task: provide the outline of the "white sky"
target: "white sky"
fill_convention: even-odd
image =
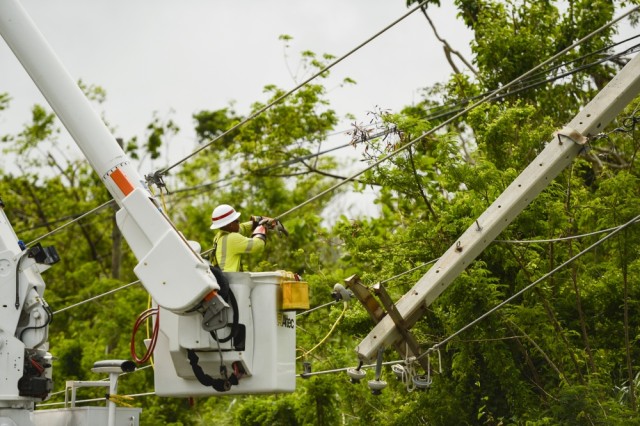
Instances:
[[[289,91],[309,75],[299,75],[295,81],[289,69],[297,69],[300,51],[310,50],[318,54],[328,53],[341,57],[407,12],[405,0],[132,0],[23,0],[22,3],[74,79],[103,87],[108,93],[101,112],[116,130],[115,135],[127,139],[137,135],[141,140],[154,112],[174,120],[182,130],[172,141],[169,161],[141,167],[140,173],[145,174],[177,161],[195,150],[192,114],[203,109],[213,110],[226,107],[233,102],[237,114],[248,115],[250,103],[267,100],[262,88],[269,83]],[[348,113],[355,115],[358,122],[369,122],[367,112],[380,108],[396,111],[419,100],[420,89],[446,80],[451,71],[439,43],[423,15],[416,12],[334,67],[328,85],[330,106],[342,116]],[[46,102],[4,42],[0,40],[0,92],[8,92],[13,99],[9,110],[0,112],[0,134],[17,133],[29,119],[32,104]],[[471,34],[457,17],[451,1],[442,1],[442,8],[430,7],[429,13],[441,37],[469,60]],[[287,58],[279,37],[282,33],[293,37]],[[327,147],[349,142],[348,135],[337,135],[330,139]],[[337,87],[346,76],[358,82],[356,86]],[[349,130],[350,121],[344,121],[337,130]],[[0,159],[0,167],[10,167],[10,159]]]
[[[173,161],[193,151],[194,139],[192,114],[202,109],[215,110],[234,102],[236,112],[248,115],[250,103],[267,100],[261,89],[271,83],[289,91],[310,75],[299,75],[295,82],[289,69],[296,70],[300,51],[309,50],[319,54],[328,53],[341,57],[407,12],[404,0],[256,0],[234,1],[206,0],[25,0],[21,2],[74,79],[101,86],[107,91],[107,101],[103,108],[105,116],[120,137],[142,136],[155,111],[162,117],[171,117],[183,129],[174,141],[183,148],[172,152]],[[395,110],[419,100],[419,89],[445,79],[451,70],[424,16],[416,12],[332,69],[329,99],[332,107],[341,115],[352,113],[361,121],[368,121],[367,112],[377,107]],[[4,42],[0,41],[0,92],[8,92],[13,99],[9,111],[0,113],[0,134],[18,131],[30,116],[30,109],[34,103],[47,104]],[[468,58],[470,34],[456,18],[452,6],[429,11],[440,34]],[[279,37],[283,33],[293,37],[287,59]],[[346,76],[355,79],[357,86],[337,87]],[[348,138],[341,137],[339,143],[348,142]],[[337,130],[348,130],[347,123]]]

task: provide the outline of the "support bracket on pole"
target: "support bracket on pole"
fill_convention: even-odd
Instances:
[[[409,320],[403,318],[395,307],[394,303],[384,287],[379,282],[373,286],[373,292],[380,299],[381,305],[368,288],[363,285],[360,279],[356,274],[344,280],[346,287],[353,291],[354,294],[365,308],[375,323],[377,323],[388,314],[394,322],[402,337],[403,338],[393,343],[395,348],[403,358],[412,357],[416,357],[422,368],[427,372],[428,366],[428,361],[426,357],[418,358],[421,353],[420,345],[409,330],[422,315],[422,310],[419,315],[415,315]]]

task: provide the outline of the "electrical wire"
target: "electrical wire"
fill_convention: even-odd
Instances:
[[[259,175],[272,170],[285,167],[290,165],[327,154],[331,152],[351,146],[353,146],[352,141],[320,152],[297,157],[278,163],[254,170],[239,174],[232,174],[219,179],[215,181],[187,188],[174,190],[173,189],[169,195],[203,189],[209,189],[214,185],[239,179],[254,175]],[[383,136],[382,132],[380,135],[374,135],[371,137]]]
[[[479,323],[490,315],[514,300],[549,277],[570,264],[585,254],[606,241],[624,229],[640,221],[640,214],[624,224],[613,229],[611,233],[596,242],[552,270],[491,309],[439,342],[433,345],[417,357],[408,359],[410,361],[416,361],[426,356],[435,351],[439,351],[441,347],[465,331]],[[350,367],[315,372],[303,373],[296,376],[305,378],[314,375],[330,374],[340,372],[346,372]],[[383,363],[383,365],[392,365],[407,362],[407,360],[397,360]],[[360,367],[363,368],[375,368],[377,364],[371,364]]]
[[[296,314],[296,317],[308,314],[312,312],[331,305],[335,304],[339,302],[338,300],[333,300],[335,301],[329,302],[324,304]]]
[[[623,40],[585,54],[574,59],[560,63],[538,73],[531,76],[531,80],[532,78],[540,76],[544,76],[552,71],[557,70],[570,64],[579,62],[591,56],[593,56],[603,52],[607,52],[608,50],[632,40],[636,38],[640,37],[640,34],[638,34]],[[613,58],[619,57],[629,52],[630,48],[626,48],[628,49],[620,53],[616,54],[614,53],[609,55],[606,59],[609,60]],[[583,65],[577,68],[582,69]],[[601,62],[599,60],[596,64]],[[592,66],[595,63],[591,63]]]
[[[352,137],[352,141],[329,149],[312,154],[301,156],[279,163],[237,175],[233,174],[215,181],[186,188],[174,190],[166,195],[170,195],[210,188],[215,185],[243,178],[252,175],[258,175],[266,172],[327,154],[331,152],[351,146],[358,142],[362,142],[385,136],[398,131],[396,128],[391,128],[365,137],[365,132],[360,132],[361,137],[356,141]],[[90,215],[115,202],[116,201],[112,199],[93,209],[79,216],[73,215],[74,219],[28,243],[25,245],[30,246],[46,238],[59,232],[74,223]],[[440,105],[430,109],[440,109],[447,107],[455,107],[457,108],[432,115],[423,116],[421,119],[429,121],[441,118],[463,110],[460,106],[466,104],[471,100],[483,95],[469,97],[452,104],[446,105]],[[517,93],[542,84],[547,83],[574,73],[579,70],[573,70],[560,76],[556,76],[534,84],[524,87],[518,89]],[[625,52],[611,56],[603,60],[581,67],[581,69],[592,66],[607,60],[629,53],[629,50]],[[20,231],[22,232],[39,228],[59,221],[66,220],[66,218],[60,218],[39,226]],[[506,94],[496,97],[491,100],[497,100],[516,93],[516,92],[510,92]],[[640,46],[639,44],[629,49],[637,50]],[[366,127],[378,125],[378,123],[362,126]],[[349,131],[341,131],[334,134],[346,133]],[[216,186],[214,189],[221,188]]]
[[[332,374],[341,372],[345,372],[352,367],[343,367],[345,368],[340,368],[315,372],[303,373],[297,374],[296,377],[306,378],[310,376]],[[386,366],[397,364],[405,363],[405,360],[394,360],[392,361],[382,362],[381,365]],[[358,368],[362,369],[376,368],[377,364],[370,364],[366,365],[363,365]]]
[[[298,157],[279,163],[237,175],[233,174],[215,181],[208,183],[184,189],[173,190],[172,194],[194,190],[202,188],[207,188],[220,183],[242,178],[252,175],[258,175],[274,169],[281,168],[299,162],[326,154],[333,151],[351,146],[358,142],[362,142],[398,132],[398,129],[394,127],[377,133],[372,135],[365,135],[365,132],[359,132],[361,138],[356,140],[355,135],[351,142],[316,153]],[[584,65],[577,69],[570,70],[560,75],[554,76],[514,90],[504,94],[493,97],[489,100],[493,101],[500,100],[504,98],[530,89],[571,75],[588,68],[624,55],[635,52],[640,49],[640,43],[623,52],[615,54],[590,64]],[[434,106],[428,110],[440,110],[433,114],[420,117],[423,120],[428,121],[442,118],[463,110],[462,106],[467,104],[472,100],[481,98],[488,95],[490,91],[483,94],[463,99],[451,104]],[[366,127],[379,125],[379,122],[362,126]],[[442,111],[443,108],[455,108],[446,111]],[[524,79],[523,83],[530,80]],[[344,133],[348,131],[337,132]]]
[[[217,184],[243,178],[252,175],[259,175],[274,169],[285,167],[292,164],[323,155],[336,150],[352,146],[356,143],[374,139],[398,132],[397,128],[393,127],[374,134],[369,135],[362,131],[357,132],[361,137],[353,136],[351,142],[316,153],[298,157],[279,163],[237,175],[233,174],[210,183],[200,185],[184,189],[173,190],[172,194],[210,187]],[[635,53],[640,47],[639,43],[620,53],[613,54],[597,61],[549,78],[536,81],[532,84],[520,87],[507,93],[493,97],[489,100],[494,101],[502,99],[530,89],[574,74],[580,71],[631,53]],[[429,121],[442,118],[463,110],[463,106],[474,100],[486,96],[491,92],[487,92],[483,94],[463,99],[451,104],[435,106],[427,110],[438,110],[435,114],[419,117],[423,120]],[[552,69],[574,62],[638,37],[638,35],[583,56],[556,66]],[[380,123],[365,124],[363,128],[380,125]],[[536,75],[543,75],[550,70],[546,70]],[[334,134],[349,133],[345,130]],[[455,108],[443,112],[443,108]],[[521,81],[526,82],[531,80],[526,78]]]
[[[603,62],[610,61],[637,51],[640,46],[637,44],[620,53],[615,53],[603,59],[571,69],[560,75],[557,75],[540,80],[533,80],[529,78],[522,79],[521,83],[532,82],[529,84],[518,88],[505,94],[493,97],[491,100],[500,100],[510,96],[546,83],[550,83],[597,65]],[[457,112],[462,111],[463,106],[474,100],[487,96],[491,92],[485,92],[481,94],[457,100],[451,103],[442,105],[435,105],[426,109],[427,112],[432,111],[436,111],[433,113],[418,117],[423,120],[434,120],[442,118]],[[566,62],[557,66],[558,67],[568,64],[592,55],[588,54],[580,58]],[[545,75],[556,67],[540,72],[534,75]],[[624,41],[624,42],[640,36],[638,35]],[[601,49],[605,50],[617,44]],[[448,110],[442,111],[444,109]]]
[[[383,284],[396,279],[410,273],[429,265],[434,263],[440,258],[437,258],[430,261],[424,263],[396,275],[379,282],[377,283],[379,284]]]
[[[353,136],[350,142],[316,153],[298,157],[279,163],[236,175],[232,174],[216,181],[182,189],[173,190],[170,195],[208,188],[221,183],[243,178],[253,175],[259,175],[264,173],[309,159],[321,156],[328,153],[354,145],[356,143],[363,142],[398,132],[397,128],[393,127],[382,131],[372,135],[369,135],[362,131],[358,132],[360,137]],[[570,70],[562,74],[518,88],[505,94],[493,97],[489,100],[493,101],[500,100],[505,98],[541,85],[547,83],[569,76],[585,69],[627,54],[632,53],[640,49],[640,43],[624,52],[612,55],[593,63],[582,66],[578,69]],[[435,106],[427,110],[439,110],[433,114],[419,117],[422,120],[429,121],[443,118],[463,110],[463,105],[467,104],[471,101],[485,96],[490,92],[485,92],[484,94],[463,99],[451,104]],[[380,123],[372,123],[362,127],[368,127],[380,125]],[[349,131],[341,131],[336,134],[346,133]],[[443,108],[453,108],[445,111],[442,111]],[[402,130],[406,131],[407,127]]]
[[[89,298],[82,301],[66,307],[53,312],[54,315],[79,306],[90,302],[124,289],[137,284],[141,283],[140,279],[135,281],[127,284],[117,288],[95,296]]]
[[[486,98],[493,94],[505,89],[509,87],[544,65],[549,63],[557,57],[611,25],[625,17],[629,14],[638,9],[638,6],[608,24],[586,36],[553,57],[524,74],[520,78],[513,81],[502,88],[492,92]],[[335,185],[303,203],[278,216],[279,218],[296,210],[342,185],[389,158],[396,154],[394,153],[381,158],[369,167],[346,179],[341,183]],[[85,217],[103,208],[115,200],[110,200],[57,229],[35,240],[28,244],[33,244],[54,233],[68,226],[72,223]],[[123,289],[139,282],[139,280],[124,286],[75,304],[54,312],[56,314],[91,301],[96,299]],[[410,146],[414,143],[430,134],[455,118],[463,114],[461,113],[431,131],[427,132],[404,145],[397,150],[396,153]],[[293,159],[286,162],[290,165],[293,162],[302,160]],[[477,103],[466,109],[467,111],[481,103]],[[414,270],[427,265],[425,264],[412,269]],[[210,250],[202,253],[204,257]],[[407,271],[401,275],[411,272],[412,271]],[[393,279],[397,277],[392,277],[387,280]],[[311,154],[312,157],[318,154]],[[348,146],[346,144],[341,147]],[[308,155],[304,157],[310,158]],[[541,240],[536,241],[541,243]]]
[[[303,354],[296,358],[296,360],[304,358],[324,343],[326,342],[337,326],[340,321],[343,317],[348,307],[348,303],[344,301],[344,306],[341,313],[325,337],[312,348],[308,351],[304,351]]]
[[[324,190],[300,204],[276,216],[275,219],[280,219],[289,214],[303,207],[333,191],[350,181],[370,170],[412,146],[416,143],[433,134],[458,118],[482,104],[495,95],[504,91],[545,66],[604,30],[635,11],[640,10],[640,6],[636,6],[624,14],[587,35],[530,70],[503,86],[491,92],[491,93],[435,127],[399,147],[394,151],[380,158],[365,168],[360,171],[355,173],[344,180]]]
[[[546,239],[524,240],[494,240],[495,243],[523,244],[549,243],[558,242],[577,239],[588,237],[604,233],[611,232],[619,227],[613,227],[607,229],[596,231],[589,233],[576,235],[565,237],[560,237],[552,239]]]
[[[210,188],[221,183],[233,181],[252,175],[258,175],[266,172],[327,154],[331,152],[351,146],[357,143],[385,136],[397,132],[397,128],[393,127],[374,134],[369,135],[362,131],[358,132],[359,137],[353,136],[350,142],[312,154],[301,156],[275,164],[237,175],[233,174],[212,182],[181,189],[173,190],[166,195],[174,195],[186,192],[197,191]],[[567,76],[606,61],[634,52],[639,49],[640,45],[635,45],[623,52],[611,55],[594,63],[588,64],[569,71],[561,75],[552,77],[527,86],[521,87],[514,91],[490,99],[497,100]],[[451,104],[435,106],[426,110],[440,110],[434,114],[423,116],[420,119],[428,121],[442,118],[463,110],[461,106],[467,104],[472,100],[486,96],[489,92],[480,95],[463,99]],[[45,238],[59,232],[67,227],[91,214],[96,213],[106,206],[116,201],[112,199],[93,209],[79,216],[73,215],[74,219],[31,242],[27,243],[28,247]],[[631,40],[640,36],[638,35],[599,50],[596,53]],[[555,68],[574,62],[594,54],[590,53],[581,57],[554,67]],[[62,218],[50,221],[46,224],[31,228],[30,230],[67,219]],[[377,126],[381,123],[373,123],[361,126],[364,128]],[[350,132],[347,130],[332,133],[332,136]],[[443,108],[453,108],[443,112]],[[538,74],[543,74],[549,71],[545,71]],[[529,81],[527,78],[522,81]]]
[[[430,0],[423,0],[419,4],[372,36],[333,62],[292,89],[277,98],[273,101],[252,114],[216,137],[212,140],[177,162],[159,171],[158,175],[164,175],[172,169],[181,164],[238,128],[257,117],[295,92],[319,76],[324,74],[338,64],[350,56],[358,50],[415,12]]]
[[[208,189],[217,184],[243,178],[252,175],[260,174],[275,169],[283,167],[327,154],[334,151],[355,145],[352,141],[323,151],[293,158],[280,163],[275,164],[237,175],[233,174],[209,183],[202,184],[186,188],[174,190],[166,194],[169,196],[185,192],[197,190]],[[92,214],[96,213],[110,204],[116,203],[114,199],[112,199],[91,210],[80,215],[76,215],[72,216],[74,219],[26,244],[26,246],[30,246],[40,241],[65,229],[74,223],[79,221]],[[27,230],[31,230],[67,219],[63,218],[50,221],[46,224],[40,225]],[[387,132],[380,132],[370,136],[372,138],[384,136]],[[163,208],[167,211],[163,192],[161,192],[161,196]]]
[[[465,331],[474,326],[487,317],[543,281],[568,265],[615,235],[624,229],[640,221],[640,214],[624,224],[616,228],[609,234],[588,247],[516,293],[458,330],[436,344],[433,345],[420,355],[411,361],[417,360],[435,351],[439,351],[440,347],[447,343]],[[330,374],[340,372],[346,372],[350,367],[328,370],[317,372],[309,372],[296,375],[296,377],[306,378],[316,375]],[[324,339],[313,348],[305,353],[305,355],[309,353],[325,341],[336,326],[338,321],[335,322],[329,333]],[[395,361],[383,362],[382,365],[391,365],[408,362],[406,360],[397,360]],[[376,368],[377,364],[362,365],[360,368]],[[138,396],[142,396],[153,395],[153,392],[144,394],[128,395],[133,397]],[[338,320],[340,320],[346,309],[347,302]],[[93,400],[85,400],[88,402],[99,401],[102,399],[95,399]],[[53,405],[57,403],[41,404],[38,406]],[[80,403],[85,401],[76,401]]]
[[[581,252],[539,279],[504,301],[486,313],[476,319],[445,339],[433,346],[421,355],[421,357],[437,349],[441,346],[479,322],[511,301],[542,281],[595,247],[601,244],[621,230],[640,220],[640,216],[637,217],[617,228],[613,232]],[[333,63],[311,78],[307,80],[297,87],[279,98],[271,104],[249,117],[243,122],[224,133],[213,141],[196,151],[186,158],[164,170],[163,173],[167,172],[172,168],[180,164],[197,153],[239,126],[254,118],[258,115],[277,103],[313,79],[329,69],[347,57],[365,44],[371,40],[368,41]],[[280,218],[305,205],[313,201],[323,195],[360,175],[385,160],[392,157],[392,155],[387,155],[362,171],[347,178],[343,183],[329,189],[308,200],[296,208],[289,210],[278,216]],[[55,312],[55,314],[87,302],[130,286],[140,281],[137,281],[90,299],[78,304],[73,305]],[[315,349],[326,340],[335,328],[347,309],[346,302],[344,309],[325,338],[310,350],[306,352],[303,356],[305,356]],[[101,209],[115,200],[111,200],[88,212],[58,229],[59,230]],[[436,130],[442,127],[442,125],[432,131],[427,132],[398,149],[398,151],[403,150],[412,145],[416,142],[431,134]],[[502,88],[492,92],[491,95],[495,94],[509,87],[522,79],[517,79]],[[456,118],[472,109],[484,101],[483,99],[467,109],[462,113],[458,114],[453,118]],[[34,244],[52,234],[48,233],[28,244]],[[554,57],[556,57],[578,44],[577,42]],[[426,266],[426,263],[415,268],[400,275],[407,273],[419,268]],[[337,370],[329,370],[322,373],[326,373],[334,371],[344,371],[347,369],[339,369]],[[585,40],[600,31],[597,31],[580,40]],[[603,28],[610,26],[626,15],[624,15]],[[402,361],[382,363],[385,365],[391,365]],[[321,373],[305,373],[305,377],[316,374],[322,374]],[[541,65],[524,74],[521,78],[541,66]],[[608,230],[603,230],[588,235],[605,232]],[[152,309],[144,312],[139,319],[141,318]],[[136,350],[132,349],[132,355],[136,358],[135,351]],[[137,394],[140,395],[153,395],[154,393]],[[638,9],[637,7],[628,12],[628,14]],[[398,276],[389,278],[385,282],[398,277]],[[154,312],[147,314],[150,315],[157,313],[157,308]],[[413,11],[405,15],[401,19],[409,15]],[[544,240],[538,240],[534,242],[541,242]],[[421,3],[414,11],[422,5]],[[445,124],[449,122],[454,119],[450,119]],[[376,37],[383,32],[376,34]],[[365,369],[371,366],[364,366]],[[548,60],[542,64],[548,63]],[[392,25],[400,21],[398,20]],[[374,363],[371,367],[375,367]],[[333,150],[340,148],[334,148]]]
[[[416,11],[421,9],[429,0],[424,0],[412,9],[372,36],[330,64],[295,87],[225,131],[207,143],[175,163],[159,171],[152,175],[165,175],[172,169],[186,161],[233,131],[260,115],[292,94],[319,76],[325,73],[364,46],[412,14]],[[549,60],[531,70],[512,82],[491,93],[495,93],[501,91],[527,76],[532,75],[534,70],[538,70],[543,66],[548,64],[565,53],[632,13],[636,11],[639,7],[636,7],[617,18],[581,39],[557,54]]]
[[[28,246],[32,245],[42,240],[47,237],[56,233],[87,216],[97,212],[110,204],[115,203],[115,199],[112,199],[83,214],[61,226],[42,236],[26,244]]]
[[[491,309],[450,335],[446,338],[432,346],[416,358],[419,359],[436,350],[454,338],[486,318],[493,313],[545,280],[560,270],[572,263],[579,258],[615,235],[624,229],[640,221],[640,214],[624,224],[616,228],[609,234],[583,250],[563,263],[553,269],[532,283],[528,285]]]
[[[302,83],[280,98],[264,108],[265,110],[272,106],[285,97],[294,92],[324,72],[328,70],[377,37],[398,23],[423,6],[427,2],[424,1],[408,12],[393,22],[370,38],[353,49],[345,55]],[[604,29],[605,29],[619,21],[630,14],[636,11],[639,7],[636,7],[595,31],[591,33],[548,60],[529,71],[510,83],[499,89],[498,89],[490,93],[496,93],[507,88],[518,81],[527,81],[525,76],[535,76],[534,71],[551,62],[558,57]],[[165,169],[159,173],[164,174],[172,168],[180,164],[188,159],[228,133],[256,116],[263,111],[259,111],[259,112],[249,117],[242,122],[222,134],[205,146],[195,151],[184,159]],[[100,209],[115,201],[110,199],[109,201],[84,214],[76,219],[57,229],[27,244],[29,245],[33,244],[45,238],[55,232],[57,232],[76,221]],[[434,132],[427,132],[399,149],[402,150],[428,135]],[[612,47],[612,45],[597,51],[584,55],[580,58],[575,59],[564,64],[570,63]],[[343,184],[349,181],[370,169],[370,167],[358,174],[345,179]],[[639,36],[634,36],[613,45],[614,46],[628,41]],[[469,110],[469,109],[461,111],[461,115]],[[289,213],[289,211],[282,214],[281,217]],[[294,159],[293,162],[300,161],[304,161]],[[291,164],[286,162],[282,165]],[[323,195],[326,193],[318,194],[319,195]],[[562,64],[556,67],[562,66]],[[614,56],[613,54],[610,58]],[[270,167],[265,168],[269,169]]]
[[[565,237],[561,237],[553,239],[531,240],[494,240],[494,243],[519,244],[551,243],[584,238],[610,232],[619,228],[619,226],[574,236]],[[114,293],[129,287],[135,284],[140,284],[140,279],[117,288],[95,296],[72,305],[63,308],[52,313],[57,314]],[[394,276],[385,279],[378,284],[384,284],[408,274],[436,262],[440,258],[436,258],[400,273]],[[296,317],[305,315],[319,309],[338,303],[340,301],[333,301],[296,314]],[[203,258],[212,250],[208,250],[202,253]]]
[[[505,94],[493,97],[491,100],[499,100],[543,84],[552,82],[561,78],[563,78],[588,68],[624,55],[636,52],[640,47],[640,43],[623,52],[611,55],[594,63],[584,65],[577,69],[570,70],[562,74],[541,81],[537,81],[533,84],[521,87]],[[332,151],[350,146],[353,146],[354,141],[352,138],[352,142],[317,153],[294,158],[290,160],[260,169],[238,175],[233,175],[208,184],[203,184],[202,187],[206,187],[230,180],[243,178],[249,175],[261,174],[270,170],[279,168],[322,155]],[[456,107],[456,109],[444,112],[440,111],[434,115],[423,116],[422,120],[432,120],[437,119],[463,110],[458,106],[467,104],[471,101],[486,96],[489,92],[485,92],[485,94],[464,99],[452,104],[434,107],[431,109],[441,109],[444,107]],[[367,135],[365,138],[356,142],[362,142],[394,133],[398,131],[395,127],[372,135]],[[624,40],[627,41],[640,35]],[[522,79],[523,83],[529,80]],[[577,59],[566,63],[575,62]],[[371,124],[364,127],[376,125]],[[196,189],[201,186],[191,188]],[[172,191],[179,192],[183,190]],[[587,54],[582,57],[587,57]]]
[[[606,229],[568,237],[562,237],[554,239],[534,240],[495,240],[494,243],[523,244],[548,243],[584,238],[605,233],[610,232],[619,228],[619,226]],[[66,307],[52,313],[57,314],[81,305],[85,304],[129,287],[135,284],[140,284],[138,280],[120,287],[95,296],[72,305]],[[436,262],[440,258],[437,258],[412,268],[379,282],[379,284],[384,284]],[[340,301],[332,301],[327,303],[296,314],[296,317],[308,314],[316,310],[338,303]],[[206,255],[207,251],[202,254]]]

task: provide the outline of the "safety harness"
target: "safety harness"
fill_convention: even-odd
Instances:
[[[199,362],[199,358],[194,350],[187,349],[188,358],[194,374],[199,382],[203,385],[209,387],[209,386],[213,387],[216,391],[223,392],[229,391],[232,385],[238,385],[239,379],[235,372],[228,376],[226,366],[221,364],[220,369],[220,374],[224,378],[216,379],[205,373],[198,363]]]
[[[220,358],[220,375],[223,377],[216,379],[205,373],[199,363],[199,358],[194,350],[187,349],[188,358],[193,372],[199,382],[204,386],[211,387],[220,392],[226,392],[234,385],[238,385],[239,381],[243,374],[235,361],[232,365],[234,371],[229,377],[226,366],[223,362],[222,355]],[[211,335],[218,345],[218,351],[221,353],[220,343],[224,343],[236,337],[240,329],[239,318],[239,311],[237,301],[230,287],[227,279],[217,265],[210,268],[220,286],[219,294],[226,302],[230,303],[233,311],[233,317],[230,334],[223,338],[218,338],[216,331],[211,331]]]

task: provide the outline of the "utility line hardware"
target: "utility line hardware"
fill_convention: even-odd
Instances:
[[[487,209],[456,241],[439,259],[395,305],[398,314],[407,320],[407,325],[413,325],[424,313],[425,307],[431,304],[462,272],[515,218],[562,171],[566,168],[583,149],[583,141],[603,130],[640,92],[640,55],[636,55],[558,134],[566,136],[575,143],[558,143],[558,137],[554,137],[543,150]],[[376,355],[379,348],[399,342],[404,337],[391,315],[379,319],[377,324],[373,329],[359,344],[356,349],[359,358],[365,361],[372,360]],[[466,249],[459,252],[458,243]]]

